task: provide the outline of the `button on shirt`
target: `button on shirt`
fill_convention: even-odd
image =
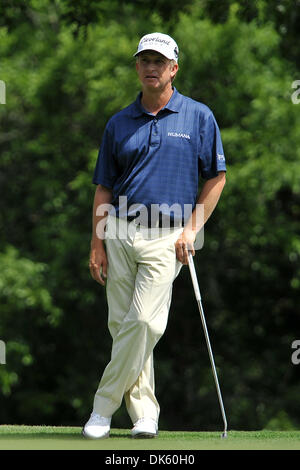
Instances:
[[[113,190],[113,203],[117,215],[135,215],[142,204],[150,211],[152,205],[159,205],[163,213],[173,206],[172,213],[175,219],[185,213],[185,205],[195,207],[200,175],[205,179],[216,177],[219,171],[226,171],[225,158],[219,129],[213,113],[207,106],[181,94],[174,88],[173,93],[167,105],[155,116],[144,109],[141,103],[142,92],[133,103],[116,114],[109,120],[104,132],[92,183],[104,186]]]

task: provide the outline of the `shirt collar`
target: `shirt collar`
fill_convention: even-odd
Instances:
[[[169,101],[166,105],[161,111],[166,109],[172,112],[179,112],[180,107],[181,103],[181,95],[174,86],[173,89],[173,93]],[[135,118],[139,117],[144,114],[149,114],[147,115],[151,114],[145,110],[141,103],[142,92],[140,92],[135,102],[134,101],[134,106],[131,114],[133,118]]]

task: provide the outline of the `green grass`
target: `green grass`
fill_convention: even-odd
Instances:
[[[154,439],[131,439],[130,430],[118,429],[112,429],[110,438],[103,440],[88,440],[82,437],[80,427],[27,426],[0,425],[0,450],[21,450],[25,449],[58,450],[132,450],[236,450],[300,450],[300,431],[254,431],[250,432],[238,431],[229,431],[227,439],[220,439],[220,432],[182,432],[160,431],[158,437]]]

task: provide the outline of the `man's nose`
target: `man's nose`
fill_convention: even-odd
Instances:
[[[155,62],[153,62],[149,61],[147,64],[147,68],[151,70],[154,69],[155,69]]]

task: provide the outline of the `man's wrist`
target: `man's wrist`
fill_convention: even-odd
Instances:
[[[91,240],[91,248],[93,249],[102,248],[104,247],[104,243],[103,239],[99,238],[97,237],[99,236],[94,236]]]
[[[195,235],[195,237],[200,230],[200,228],[195,227],[187,225],[184,229],[184,231],[187,231],[185,232],[189,231]]]

